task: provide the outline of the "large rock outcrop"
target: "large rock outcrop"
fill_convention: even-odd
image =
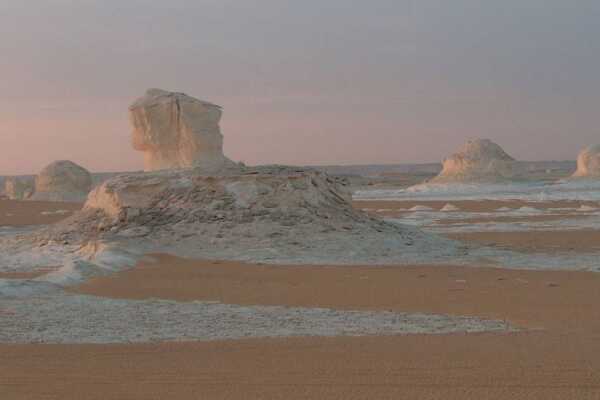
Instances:
[[[220,106],[196,99],[182,93],[170,92],[159,89],[149,89],[144,96],[135,101],[129,108],[130,118],[133,129],[132,136],[133,148],[144,153],[144,171],[195,167],[199,167],[206,172],[214,173],[224,166],[233,164],[223,153],[223,137],[220,130],[219,124],[222,114],[222,110]]]
[[[14,200],[24,200],[29,199],[33,195],[34,191],[34,185],[31,179],[16,177],[6,177],[4,183],[4,193],[9,199]]]
[[[51,243],[67,243],[80,246],[96,243],[127,250],[138,254],[162,252],[188,257],[208,259],[235,259],[251,261],[297,263],[417,263],[426,255],[428,262],[457,253],[456,246],[448,240],[408,227],[386,222],[353,208],[345,182],[315,170],[280,166],[265,166],[229,170],[218,175],[206,175],[199,169],[184,169],[120,175],[105,182],[91,192],[83,210],[51,228],[45,240]]]
[[[495,182],[513,178],[515,174],[516,162],[513,158],[504,151],[500,146],[488,139],[475,139],[467,142],[460,150],[443,161],[443,169],[441,173],[430,181],[434,183],[459,182]]]
[[[42,170],[35,178],[35,192],[31,199],[36,200],[76,202],[84,202],[92,186],[92,179],[90,173],[82,167],[70,161],[62,160],[53,162]]]
[[[578,178],[600,178],[600,145],[594,145],[584,149],[579,153],[577,161],[577,170],[572,176]]]

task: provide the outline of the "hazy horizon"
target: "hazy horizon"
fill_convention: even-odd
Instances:
[[[496,2],[435,0],[354,2],[346,0],[260,1],[253,5],[233,0],[176,0],[158,3],[140,0],[54,0],[36,1],[4,0],[0,5],[0,49],[3,55],[0,106],[0,175],[35,173],[55,159],[70,159],[93,171],[117,171],[142,169],[142,155],[131,148],[127,106],[150,86],[179,91],[224,106],[222,125],[227,156],[250,164],[277,163],[306,165],[438,163],[469,138],[484,137],[494,140],[519,160],[573,160],[583,147],[600,142],[596,110],[600,100],[600,45],[596,39],[600,33],[600,3],[589,1],[529,0]]]

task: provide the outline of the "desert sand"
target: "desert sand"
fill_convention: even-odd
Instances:
[[[58,268],[45,268],[43,269],[39,269],[35,271],[29,272],[0,272],[0,279],[34,279],[40,277],[49,273],[56,270]]]
[[[96,278],[69,290],[74,294],[85,294],[107,298],[138,300],[155,298],[183,302],[200,300],[242,305],[275,305],[329,308],[343,310],[386,310],[445,314],[503,320],[520,331],[502,333],[349,337],[313,337],[233,340],[227,341],[96,345],[50,345],[46,344],[0,345],[0,391],[4,399],[194,399],[199,398],[222,399],[402,399],[595,399],[600,397],[600,275],[590,272],[536,271],[450,266],[290,266],[249,264],[227,261],[199,261],[158,254],[131,270]],[[568,232],[478,233],[458,234],[454,237],[475,244],[491,244],[527,252],[585,251],[598,249],[598,232]],[[12,225],[39,223],[39,212],[81,208],[78,204],[2,201],[3,212],[22,212]],[[526,201],[451,201],[462,210],[478,212],[533,206]],[[357,207],[374,209],[426,205],[438,210],[449,202],[354,202]],[[583,205],[595,206],[594,202],[535,202],[536,209],[577,208]],[[4,276],[0,278],[35,278],[37,274]],[[66,215],[50,215],[58,220]]]
[[[596,252],[600,250],[600,231],[596,230],[565,230],[563,231],[536,231],[514,232],[481,232],[448,234],[449,237],[460,240],[480,244],[486,246],[493,246],[506,249],[530,253],[541,252],[545,253],[570,252],[578,254],[589,252]]]
[[[0,226],[11,226],[15,227],[22,226],[51,224],[59,221],[71,215],[73,212],[81,209],[82,203],[48,202],[50,201],[28,201],[6,200],[0,200]]]
[[[159,255],[157,263],[141,264],[134,270],[95,280],[76,289],[81,292],[134,299],[152,297],[182,300],[207,299],[244,304],[277,304],[323,306],[353,309],[390,309],[492,316],[513,322],[522,328],[521,332],[500,334],[418,335],[385,337],[272,339],[130,345],[0,345],[0,388],[7,399],[196,399],[263,399],[362,399],[366,398],[389,399],[597,399],[600,393],[600,312],[597,305],[600,300],[600,275],[582,272],[543,272],[455,267],[285,267],[194,261]]]

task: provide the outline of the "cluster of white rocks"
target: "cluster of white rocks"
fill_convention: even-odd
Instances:
[[[17,177],[7,177],[4,181],[4,193],[9,199],[16,200],[24,200],[29,199],[33,195],[34,191],[34,184],[33,180]]]
[[[523,170],[523,165],[517,161],[503,150],[499,145],[488,139],[475,139],[469,141],[458,151],[443,161],[443,170],[434,178],[427,183],[494,183],[505,182],[522,178],[528,172]],[[600,178],[600,145],[593,145],[582,150],[578,155],[576,172],[571,176],[574,178],[584,178],[595,179]]]
[[[83,246],[87,243],[108,243],[139,252],[163,251],[186,256],[264,261],[305,263],[418,262],[426,256],[431,260],[459,254],[460,250],[451,241],[426,234],[416,229],[382,221],[353,208],[350,195],[342,181],[312,169],[278,166],[247,167],[230,161],[223,153],[223,141],[219,126],[221,107],[181,94],[152,89],[130,107],[134,148],[144,151],[146,172],[120,175],[109,179],[91,191],[82,211],[56,225],[37,233],[36,244],[59,243]],[[81,170],[75,180],[88,189],[89,180]],[[61,185],[65,192],[73,193],[73,188]]]

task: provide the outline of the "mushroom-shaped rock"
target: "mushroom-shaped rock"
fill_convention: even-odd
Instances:
[[[197,167],[206,172],[215,172],[228,165],[233,165],[232,161],[225,157],[223,153],[223,137],[220,130],[219,124],[222,114],[222,108],[214,104],[196,99],[182,93],[170,92],[158,89],[149,89],[144,96],[135,101],[129,108],[130,120],[133,128],[132,139],[134,149],[144,152],[144,170],[148,171],[170,169]]]
[[[34,191],[33,181],[30,179],[15,177],[6,177],[4,184],[4,190],[5,194],[9,199],[14,200],[25,200],[31,197]]]
[[[577,170],[572,177],[585,178],[600,178],[600,145],[595,145],[586,148],[580,152],[577,161]]]
[[[469,141],[456,153],[445,159],[443,163],[443,170],[437,177],[433,178],[431,182],[437,183],[452,182],[491,182],[500,181],[512,178],[515,173],[515,167],[516,161],[501,148],[500,146],[488,139],[475,139]]]
[[[36,200],[59,201],[81,202],[85,200],[92,186],[92,181],[90,173],[82,167],[70,161],[56,161],[44,168],[37,176],[35,180],[35,192],[32,199]]]

